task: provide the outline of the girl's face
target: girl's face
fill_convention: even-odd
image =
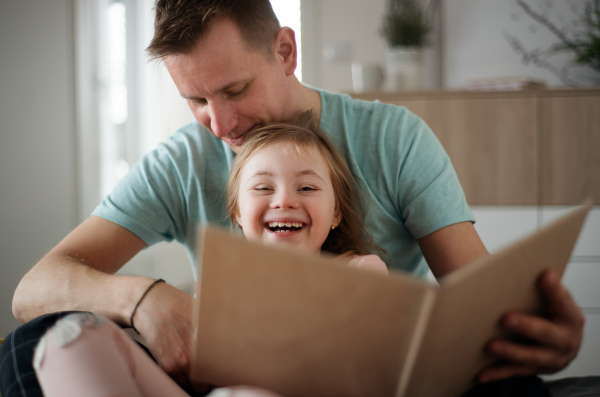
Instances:
[[[327,163],[318,149],[313,147],[297,150],[294,144],[286,142],[274,144],[255,153],[246,163],[241,170],[238,197],[238,211],[236,219],[248,239],[261,240],[268,243],[288,243],[310,251],[319,251],[332,226],[337,226],[340,220],[335,204],[335,197]]]

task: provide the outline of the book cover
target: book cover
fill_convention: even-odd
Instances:
[[[590,206],[582,206],[497,254],[483,258],[450,274],[437,286],[398,272],[388,275],[347,267],[344,260],[297,251],[293,248],[266,246],[212,227],[204,227],[199,238],[199,279],[196,285],[195,329],[190,378],[195,382],[224,386],[251,385],[267,389],[288,397],[317,396],[456,396],[468,389],[476,373],[494,359],[484,353],[485,342],[499,333],[498,320],[507,309],[539,313],[541,305],[536,280],[543,269],[552,268],[562,275]]]

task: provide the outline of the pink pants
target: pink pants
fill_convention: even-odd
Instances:
[[[34,357],[34,367],[45,397],[77,396],[82,397],[189,397],[122,329],[111,321],[96,315],[85,313],[79,313],[67,316],[58,321],[39,342]],[[282,397],[270,392],[254,388],[239,386],[239,387],[215,389],[210,395],[214,397]]]

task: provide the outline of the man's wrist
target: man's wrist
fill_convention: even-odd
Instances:
[[[159,283],[164,282],[165,282],[165,280],[160,278],[155,280],[147,287],[147,288],[143,293],[135,305],[131,313],[129,322],[131,327],[135,331],[139,334],[139,332],[136,328],[134,324],[134,316],[137,310],[137,309],[143,300],[152,288]]]

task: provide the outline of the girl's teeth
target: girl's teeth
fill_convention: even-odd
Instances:
[[[302,227],[302,223],[293,223],[287,222],[289,223],[275,222],[269,222],[268,225],[270,227],[291,227],[300,228]]]

